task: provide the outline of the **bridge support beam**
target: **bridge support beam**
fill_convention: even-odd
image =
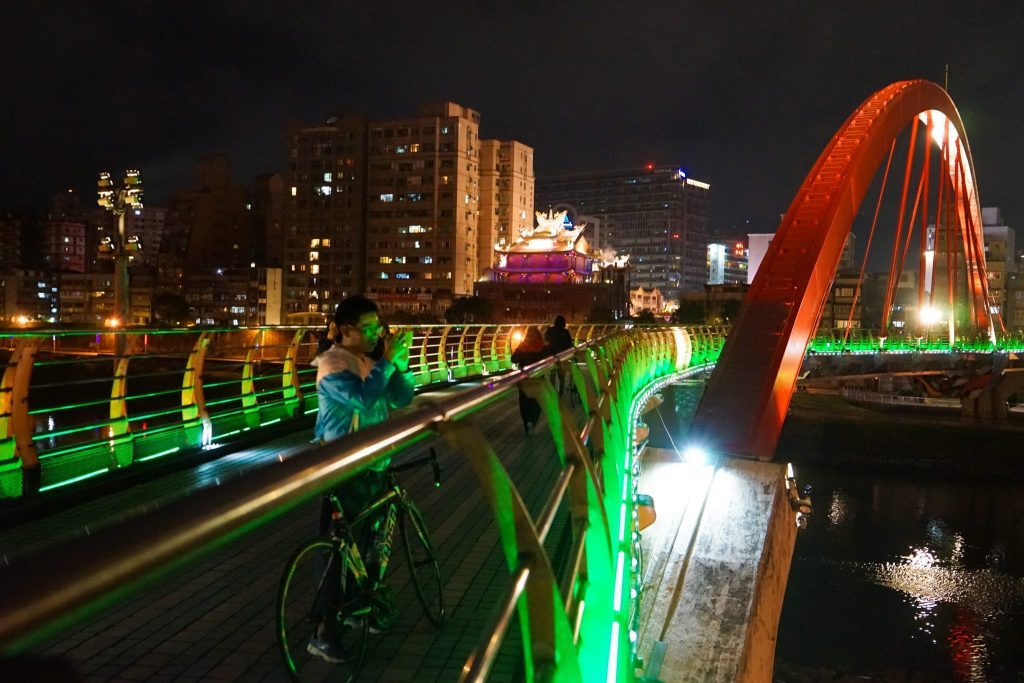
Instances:
[[[776,635],[797,530],[796,515],[791,505],[786,465],[726,457],[716,466],[693,466],[682,463],[674,452],[650,448],[645,451],[640,490],[652,494],[658,509],[658,521],[644,532],[646,567],[639,635],[638,652],[649,680],[674,681],[678,680],[771,682]],[[690,481],[681,497],[678,481]]]

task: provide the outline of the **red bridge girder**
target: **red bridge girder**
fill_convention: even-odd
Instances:
[[[969,181],[965,201],[960,208],[962,224],[972,226],[980,241],[982,226],[974,170],[964,129],[955,106],[944,89],[926,80],[896,82],[871,95],[841,126],[810,171],[781,222],[742,305],[695,416],[689,441],[713,452],[767,460],[772,459],[809,339],[816,329],[850,228],[866,191],[896,137],[916,117],[926,112],[942,112],[958,135]],[[985,287],[983,262],[969,273],[973,286]],[[992,331],[988,312],[982,310],[976,324]]]

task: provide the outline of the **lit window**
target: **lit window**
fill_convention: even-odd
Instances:
[[[324,185],[319,188],[319,193],[324,196],[330,196],[333,188],[329,185]]]
[[[403,154],[407,152],[408,151],[408,147],[404,145],[398,145],[400,146],[396,146],[395,151],[398,154]]]
[[[313,238],[310,242],[310,248],[316,248],[320,246],[320,240],[317,238]]]
[[[394,202],[394,195],[391,193],[381,193],[380,196],[380,201],[385,202]]]
[[[380,274],[380,279],[389,279],[389,277],[388,273],[383,272],[381,273]]]
[[[319,274],[320,270],[318,264],[315,264],[311,265],[310,270],[311,274],[315,274],[313,275]]]
[[[432,264],[433,260],[432,256],[424,256],[421,261],[425,264]]]
[[[319,257],[319,252],[317,251],[310,251],[309,254],[309,260],[312,261],[317,261]]]
[[[291,189],[291,196],[297,196],[297,188],[296,186],[292,186]]]
[[[450,183],[450,176],[446,175],[442,175],[441,178],[441,184],[445,185]]]
[[[325,237],[322,241],[322,246],[326,247],[330,247],[331,246],[330,241],[330,239],[326,238]]]
[[[405,256],[397,256],[393,258],[396,263],[398,263],[403,264],[407,262],[407,260]]]
[[[450,128],[447,126],[443,126],[445,127],[441,127],[441,134],[447,134],[450,132]]]
[[[332,173],[330,172],[325,172],[323,175],[323,181],[326,182],[331,182],[332,180]]]
[[[409,280],[410,278],[410,274],[408,273],[396,273],[395,275],[396,279],[400,279]]]
[[[389,264],[393,261],[392,257],[388,256],[381,256],[378,261],[382,264]]]
[[[420,150],[420,144],[418,143],[414,143],[410,145],[410,150],[408,150],[412,153],[418,153]]]
[[[408,231],[410,233],[424,233],[428,231],[420,225],[410,225]]]

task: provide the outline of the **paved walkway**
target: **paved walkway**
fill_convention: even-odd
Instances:
[[[319,500],[311,502],[218,549],[201,562],[122,602],[70,630],[37,655],[67,657],[86,681],[286,681],[274,635],[274,604],[279,576],[292,550],[314,532]],[[404,475],[404,481],[424,515],[438,553],[448,612],[447,624],[437,629],[421,614],[410,584],[394,586],[402,613],[396,628],[388,635],[371,636],[361,681],[455,681],[468,654],[478,645],[509,580],[493,520],[470,466],[459,454],[441,443],[437,450],[445,474],[441,490],[433,489],[429,468]],[[270,460],[289,456],[305,447],[310,434],[303,432],[120,492],[0,533],[0,546],[10,561],[42,541],[85,532],[106,521],[163,503]],[[524,437],[513,393],[473,416],[515,481],[534,516],[540,511],[558,472],[557,458],[545,425],[533,435]],[[492,674],[492,681],[509,681],[518,677],[519,629],[515,623]],[[552,549],[561,536],[568,516],[563,508],[548,540]],[[72,560],[66,571],[75,572]]]

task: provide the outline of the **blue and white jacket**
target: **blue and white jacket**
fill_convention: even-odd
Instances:
[[[336,344],[312,360],[317,369],[317,388],[319,409],[314,434],[315,440],[333,441],[361,428],[381,423],[388,418],[389,409],[403,408],[412,402],[414,388],[412,374],[399,372],[391,362],[383,358],[376,362],[364,355],[357,355]],[[374,461],[371,467],[377,470],[387,469],[389,459]]]

